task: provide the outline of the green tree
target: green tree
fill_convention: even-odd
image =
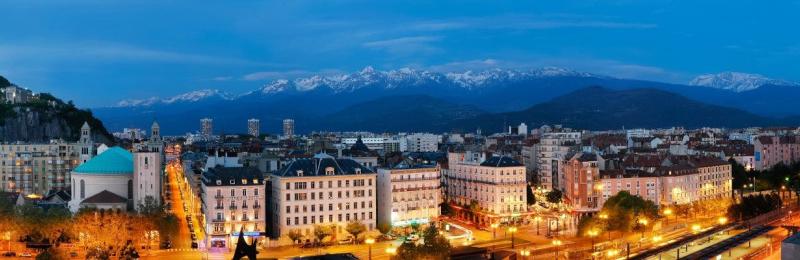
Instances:
[[[322,225],[315,225],[314,228],[314,235],[316,239],[316,242],[321,245],[323,244],[323,240],[332,234],[333,232],[332,228],[330,226]]]
[[[358,236],[366,231],[366,225],[358,221],[353,221],[349,222],[345,228],[346,231],[353,236],[353,240],[354,244],[358,240]]]
[[[295,229],[292,229],[287,232],[287,237],[294,243],[296,243],[301,240],[303,236],[301,232],[299,230]]]
[[[607,200],[600,211],[608,215],[605,226],[606,230],[615,231],[627,232],[636,227],[639,219],[643,218],[651,220],[658,218],[658,207],[651,201],[643,199],[639,196],[635,196],[626,191],[621,191]]]
[[[547,201],[551,203],[559,203],[562,201],[562,197],[563,195],[561,191],[557,189],[554,189],[547,193],[546,198],[547,196]]]
[[[425,242],[425,243],[419,246],[421,253],[435,259],[446,259],[449,255],[451,249],[451,245],[449,241],[441,234],[434,223],[431,223],[424,231],[422,236]]]
[[[139,214],[150,216],[156,216],[160,215],[164,212],[164,208],[162,204],[157,203],[154,197],[150,196],[145,196],[144,201],[137,205]]]

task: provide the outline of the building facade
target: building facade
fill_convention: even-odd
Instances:
[[[260,133],[260,120],[258,119],[253,118],[248,120],[248,134],[255,137],[259,137]]]
[[[298,231],[303,235],[303,240],[313,241],[314,225],[323,225],[332,226],[333,234],[330,239],[335,241],[349,236],[345,229],[348,223],[354,221],[359,222],[366,226],[368,232],[375,229],[377,217],[376,210],[377,182],[376,173],[370,169],[350,159],[336,159],[325,154],[318,154],[313,158],[297,159],[271,176],[271,189],[272,193],[270,205],[273,216],[270,231],[272,237],[279,239],[281,244],[289,244],[293,242],[286,235],[293,230]]]
[[[478,163],[471,160],[463,153],[448,153],[448,171],[444,177],[447,193],[447,199],[457,211],[457,215],[461,218],[467,218],[480,226],[488,226],[494,223],[515,221],[515,217],[528,213],[525,174],[525,166],[509,157],[503,156],[495,156]]]
[[[571,151],[576,151],[581,143],[581,132],[548,132],[542,134],[538,147],[537,159],[539,184],[543,189],[548,190],[556,189],[563,190],[564,176],[563,172],[564,162],[568,159],[567,156]]]
[[[257,168],[247,167],[213,167],[203,173],[201,182],[202,210],[205,216],[205,232],[208,236],[209,246],[216,248],[234,248],[240,232],[244,232],[243,236],[248,240],[264,237],[267,233],[266,214],[266,186],[264,176]]]
[[[284,119],[283,122],[283,134],[286,138],[290,138],[294,136],[295,134],[295,123],[293,119]]]
[[[378,225],[406,226],[412,223],[425,223],[437,219],[440,214],[440,205],[442,198],[440,168],[434,164],[423,165],[414,163],[409,160],[405,160],[391,168],[378,168],[377,184],[377,218]]]
[[[213,119],[209,118],[204,118],[200,120],[201,124],[200,133],[204,138],[209,139],[213,133]]]

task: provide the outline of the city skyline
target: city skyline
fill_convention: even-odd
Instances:
[[[8,13],[2,19],[4,35],[15,35],[0,42],[0,73],[19,85],[43,92],[51,92],[84,107],[110,106],[120,100],[170,96],[198,89],[213,88],[239,94],[258,88],[270,80],[354,72],[370,65],[383,71],[407,67],[437,71],[478,70],[500,67],[521,69],[555,66],[617,77],[684,83],[701,74],[734,71],[760,74],[777,79],[800,81],[797,76],[798,36],[786,32],[799,5],[796,1],[766,5],[713,1],[701,3],[678,3],[667,1],[639,3],[629,1],[548,3],[474,2],[457,5],[453,2],[421,3],[326,2],[277,2],[190,6],[177,2],[144,5],[130,2],[103,4],[92,1],[41,3],[18,2],[7,5]],[[102,91],[107,95],[79,95]]]

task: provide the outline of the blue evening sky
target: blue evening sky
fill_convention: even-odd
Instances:
[[[0,6],[0,74],[21,86],[52,93],[85,107],[107,106],[128,98],[166,97],[197,89],[216,88],[236,94],[255,89],[272,79],[356,71],[370,65],[378,69],[395,69],[405,67],[443,71],[493,68],[529,68],[556,66],[613,76],[685,83],[697,74],[736,71],[762,74],[773,78],[800,81],[800,20],[800,1],[598,1],[219,1],[214,3],[199,1],[119,1],[80,0],[76,1],[3,1]]]

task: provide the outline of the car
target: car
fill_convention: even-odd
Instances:
[[[3,252],[2,256],[7,257],[15,257],[17,254],[15,252],[9,251],[4,253]]]
[[[198,248],[198,243],[193,241],[191,244],[191,248],[196,249]]]
[[[167,240],[167,241],[161,243],[160,247],[162,248],[160,249],[171,249],[173,247],[171,241]]]
[[[353,239],[352,237],[348,237],[344,239],[338,241],[338,244],[352,244],[354,240]]]
[[[411,241],[414,242],[418,240],[419,240],[420,237],[416,234],[413,234],[409,235],[406,239],[407,241]]]
[[[191,236],[192,240],[196,240],[197,238],[195,234],[191,234]]]
[[[19,253],[19,257],[32,257],[34,256],[30,253],[28,252],[24,252],[20,254]]]
[[[76,258],[78,257],[78,253],[73,251],[74,252],[70,252],[70,257],[75,258]]]

